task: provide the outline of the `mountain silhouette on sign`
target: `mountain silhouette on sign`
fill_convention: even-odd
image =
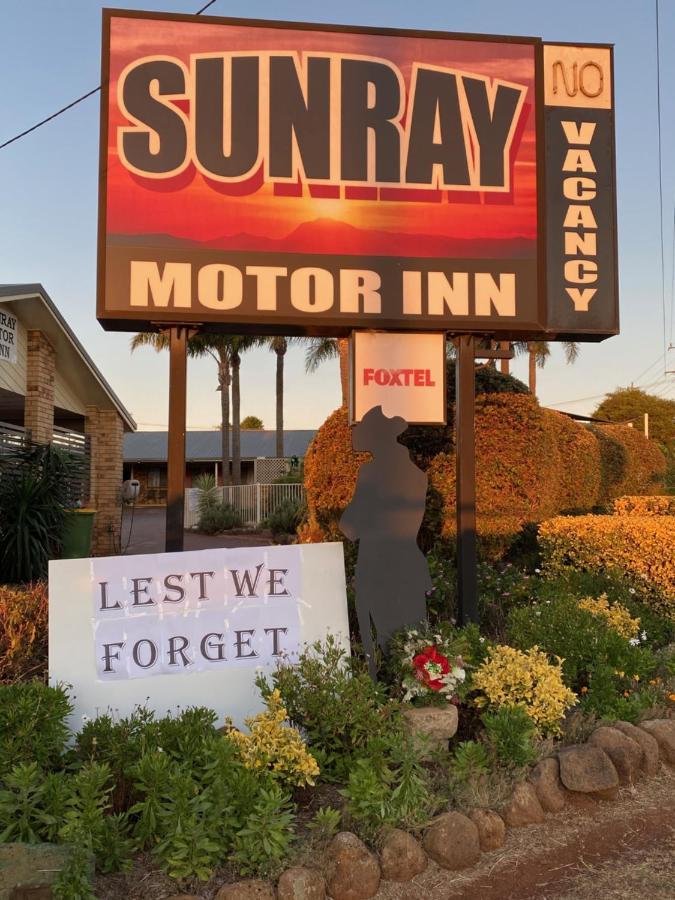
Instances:
[[[287,252],[365,256],[439,257],[463,259],[478,258],[532,258],[536,252],[536,241],[518,234],[508,238],[465,238],[454,236],[405,233],[363,229],[342,221],[325,218],[319,218],[300,225],[283,238],[262,237],[242,232],[230,235],[224,235],[202,241],[165,234],[139,235],[109,235],[108,239],[113,243],[177,248],[184,247],[234,251]]]

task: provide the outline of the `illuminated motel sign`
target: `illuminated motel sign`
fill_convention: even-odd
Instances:
[[[237,332],[345,335],[356,329],[434,331],[516,337],[602,339],[618,331],[612,57],[610,48],[543,44],[539,39],[469,36],[106,11],[104,21],[98,317],[107,329],[135,330],[179,323]]]

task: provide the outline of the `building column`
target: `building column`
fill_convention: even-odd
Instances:
[[[42,332],[30,329],[27,333],[27,357],[26,392],[24,414],[24,427],[30,430],[32,440],[37,443],[46,444],[52,442],[54,421],[54,397],[55,351]]]
[[[116,410],[104,410],[94,407],[87,407],[86,413],[85,432],[90,436],[91,466],[91,480],[90,501],[92,506],[96,511],[92,549],[93,555],[114,555],[119,552],[120,544],[121,498],[121,489],[123,477],[123,423]]]

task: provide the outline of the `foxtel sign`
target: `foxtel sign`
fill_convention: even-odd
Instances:
[[[237,332],[343,335],[354,329],[404,330],[600,339],[617,331],[611,49],[545,45],[537,38],[502,38],[110,11],[104,12],[98,316],[105,328],[134,330],[178,323]]]

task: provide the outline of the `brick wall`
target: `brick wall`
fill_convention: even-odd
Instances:
[[[113,555],[119,552],[120,540],[120,491],[123,475],[123,423],[116,410],[102,410],[96,407],[87,407],[85,430],[91,438],[91,489],[90,504],[97,512],[95,519],[92,551],[94,555]]]
[[[33,330],[27,332],[27,354],[26,391],[24,417],[24,426],[31,431],[32,440],[37,443],[49,443],[52,439],[54,420],[54,397],[55,351],[42,332]]]

